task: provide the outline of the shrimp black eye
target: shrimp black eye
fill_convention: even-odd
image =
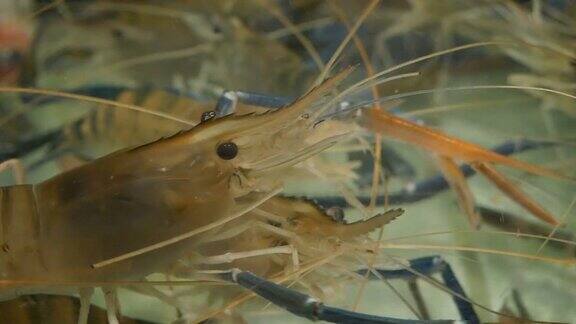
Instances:
[[[238,153],[238,147],[235,143],[231,142],[228,142],[218,145],[217,149],[217,153],[219,157],[225,160],[230,160],[236,157]]]
[[[203,112],[201,116],[201,122],[205,122],[212,119],[216,117],[216,112],[214,111],[205,111],[207,112]]]

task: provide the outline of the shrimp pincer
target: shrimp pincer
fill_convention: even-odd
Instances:
[[[503,165],[537,175],[562,179],[566,179],[566,177],[547,169],[490,151],[479,146],[447,135],[441,132],[392,115],[381,110],[369,109],[366,126],[377,133],[412,144],[438,156],[439,163],[442,171],[450,184],[456,191],[461,206],[468,216],[471,224],[475,228],[479,227],[480,217],[475,213],[473,199],[464,177],[454,161],[458,160],[472,164],[477,171],[485,176],[507,195],[541,220],[555,226],[561,224],[556,218],[519,189],[507,178],[492,167],[493,164]]]

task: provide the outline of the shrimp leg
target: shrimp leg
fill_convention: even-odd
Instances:
[[[553,171],[490,151],[479,146],[447,135],[441,132],[392,115],[380,110],[370,109],[367,127],[380,134],[415,145],[437,155],[446,162],[450,160],[460,160],[472,164],[490,163],[499,164],[537,175],[565,179],[565,177]],[[513,194],[509,188],[505,192],[514,200],[526,208],[530,206],[538,206],[538,214],[535,208],[529,208],[530,212],[542,220],[552,225],[558,225],[559,221],[541,207],[529,197],[516,189]],[[452,179],[448,183],[457,184],[462,188],[467,185],[459,179],[460,175],[443,170],[445,177]],[[494,177],[487,176],[489,180],[497,184],[499,188],[504,189]],[[468,206],[474,203],[463,200],[462,205]],[[460,199],[467,199],[464,195],[460,195]]]
[[[80,308],[78,318],[78,324],[87,324],[90,309],[91,301],[94,292],[94,288],[82,288],[79,290],[80,304]]]
[[[534,201],[528,198],[528,196],[503,175],[496,170],[488,163],[476,163],[472,165],[474,169],[481,173],[499,188],[501,191],[514,200],[534,215],[548,223],[556,225],[558,224],[557,220],[553,218],[550,214]]]
[[[16,183],[20,185],[25,183],[25,170],[23,165],[20,160],[16,159],[11,159],[0,163],[0,173],[11,170],[13,172]]]
[[[274,283],[255,275],[250,272],[237,269],[232,270],[221,274],[222,279],[232,282],[252,291],[272,303],[287,310],[295,315],[315,321],[317,320],[335,323],[402,323],[406,324],[423,323],[450,323],[453,321],[437,320],[432,321],[404,320],[395,318],[371,315],[328,306],[310,296]]]
[[[409,143],[441,156],[445,156],[454,159],[461,160],[467,163],[482,162],[487,162],[499,164],[520,170],[536,175],[562,179],[568,178],[555,172],[541,167],[496,153],[471,143],[447,135],[441,132],[392,115],[378,109],[378,111],[371,109],[369,115],[368,127],[376,132],[394,139]]]
[[[103,287],[102,290],[104,294],[106,307],[106,311],[109,324],[119,324],[118,317],[119,312],[118,307],[117,291],[113,288],[109,288]]]
[[[471,303],[467,300],[468,298],[463,288],[448,262],[446,262],[441,256],[429,256],[413,259],[409,261],[409,266],[405,268],[388,270],[386,269],[373,269],[379,275],[375,275],[370,269],[361,269],[356,272],[362,275],[369,275],[369,279],[379,279],[382,277],[386,279],[403,279],[413,283],[418,279],[423,276],[429,277],[437,273],[440,273],[446,287],[453,293],[452,297],[463,320],[472,323],[479,323],[479,319]]]
[[[444,156],[439,156],[438,161],[439,165],[442,172],[445,176],[451,188],[456,192],[460,208],[465,211],[469,218],[469,222],[474,229],[479,229],[480,225],[480,216],[476,213],[474,205],[474,198],[464,175],[458,167],[454,160]]]
[[[242,252],[228,252],[224,254],[206,257],[202,259],[201,263],[206,264],[222,264],[234,262],[235,260],[260,256],[269,255],[284,254],[288,254],[292,255],[293,259],[293,264],[296,270],[299,267],[298,254],[297,250],[291,245],[283,245],[274,247]]]

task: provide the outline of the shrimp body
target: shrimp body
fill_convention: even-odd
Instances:
[[[4,234],[4,279],[46,282],[55,281],[108,281],[118,279],[138,278],[157,270],[158,266],[176,258],[184,251],[191,248],[188,242],[100,269],[92,268],[93,263],[181,234],[182,230],[196,228],[204,225],[229,213],[234,199],[228,194],[226,178],[211,175],[226,174],[220,165],[201,167],[206,176],[194,176],[184,170],[173,170],[167,174],[154,160],[155,153],[136,150],[113,155],[72,170],[40,184],[2,188],[2,219]],[[180,163],[188,165],[192,162],[184,158]],[[189,199],[179,199],[180,195],[184,195]]]
[[[289,107],[276,112],[257,115],[231,116],[205,122],[179,134],[131,149],[122,150],[66,172],[39,184],[2,188],[2,221],[4,253],[2,271],[5,287],[22,288],[22,282],[37,283],[41,287],[50,282],[95,282],[136,279],[161,270],[195,248],[199,237],[179,241],[100,267],[95,266],[99,261],[108,260],[202,228],[231,215],[240,215],[252,208],[260,199],[281,186],[289,168],[301,161],[331,146],[341,138],[340,134],[328,134],[317,141],[318,136],[312,136],[318,129],[303,114],[342,78],[343,74],[325,82]]]

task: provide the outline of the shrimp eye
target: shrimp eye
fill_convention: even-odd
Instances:
[[[217,149],[217,153],[220,158],[226,160],[230,160],[236,157],[238,153],[238,147],[235,143],[231,142],[228,142],[218,145]]]
[[[214,111],[205,111],[207,112],[203,112],[201,116],[201,122],[205,122],[212,119],[216,117],[216,112]]]

